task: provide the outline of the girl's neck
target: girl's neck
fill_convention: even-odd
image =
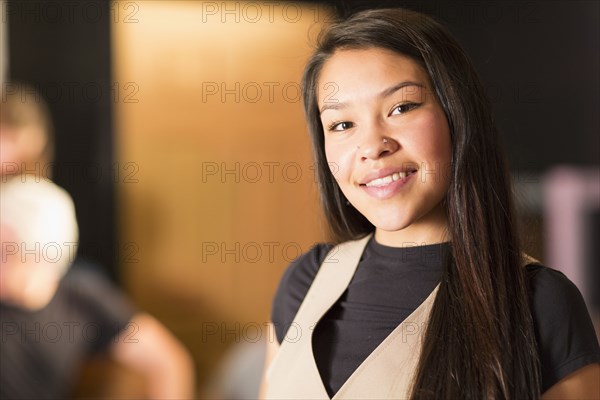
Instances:
[[[386,231],[376,227],[375,234],[375,239],[377,243],[391,247],[402,247],[418,245],[426,245],[446,242],[451,240],[448,230],[448,224],[444,209],[441,204],[432,211],[410,225],[397,231]]]

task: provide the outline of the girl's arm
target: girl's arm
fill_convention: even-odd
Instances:
[[[594,363],[581,368],[566,376],[548,390],[542,395],[541,399],[545,400],[554,399],[600,399],[600,363]]]

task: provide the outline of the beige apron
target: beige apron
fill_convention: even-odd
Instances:
[[[312,332],[317,323],[345,291],[355,272],[364,249],[371,235],[362,239],[341,244],[332,250],[324,260],[279,350],[267,372],[267,399],[330,399],[323,384],[313,355],[312,342]],[[423,331],[438,290],[437,286],[423,303],[398,326],[389,335],[363,362],[354,372],[335,395],[332,399],[408,399],[413,378],[420,355]]]
[[[317,323],[345,291],[355,272],[364,249],[371,235],[362,239],[344,243],[333,249],[324,260],[279,350],[267,372],[267,399],[329,399],[328,395],[320,377],[313,355],[312,342],[312,332]],[[439,284],[421,305],[397,327],[390,334],[364,361],[354,372],[335,395],[332,399],[408,399],[421,350],[422,340],[426,324],[438,290]],[[522,265],[539,264],[538,260],[523,254]]]

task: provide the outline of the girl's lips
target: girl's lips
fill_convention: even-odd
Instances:
[[[399,179],[404,179],[410,174],[414,172],[414,171],[405,172],[404,170],[399,172],[395,172],[388,175],[380,177],[364,183],[367,186],[382,186],[390,183]]]
[[[399,177],[396,175],[401,175],[401,178],[403,178],[410,174],[418,171],[418,166],[416,163],[408,162],[403,162],[401,166],[380,168],[372,171],[362,176],[358,181],[359,185],[378,186],[382,183],[389,183],[387,182],[383,182],[377,181],[393,176],[395,181]]]
[[[380,200],[388,199],[392,197],[401,190],[403,186],[407,184],[416,174],[417,176],[416,171],[409,174],[405,177],[391,182],[387,184],[378,186],[366,186],[365,184],[361,184],[360,187],[363,190],[370,196]]]

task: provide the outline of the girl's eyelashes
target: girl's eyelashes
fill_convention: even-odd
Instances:
[[[343,131],[351,128],[354,126],[352,122],[344,121],[337,121],[330,123],[327,127],[328,131]]]
[[[421,105],[421,103],[408,102],[408,103],[399,104],[393,107],[389,115],[396,115],[403,114]]]
[[[407,102],[401,104],[395,105],[389,113],[389,116],[403,114],[410,111],[415,108],[419,107],[423,103]],[[327,127],[327,131],[345,131],[354,127],[356,125],[352,122],[348,121],[335,121],[328,124]]]

